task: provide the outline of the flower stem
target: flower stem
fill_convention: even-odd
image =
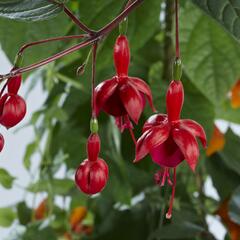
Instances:
[[[0,75],[0,82],[9,78],[35,69],[45,65],[76,51],[90,45],[93,45],[109,33],[115,28],[137,7],[145,0],[135,0],[135,1],[122,11],[114,20],[109,23],[104,27],[98,31],[90,35],[89,36],[86,40],[74,46],[56,54],[50,57],[25,67],[19,68],[10,72],[10,73],[4,75]]]
[[[22,55],[23,53],[26,49],[31,47],[34,46],[50,42],[57,41],[67,40],[78,39],[85,38],[89,35],[85,34],[80,34],[82,35],[73,35],[65,36],[50,38],[42,40],[41,40],[27,44],[23,45],[20,49],[17,55]]]
[[[175,32],[176,30],[175,36],[176,44],[175,42],[176,46],[176,58],[179,59],[180,57],[180,51],[179,36],[179,5],[178,0],[175,0]]]
[[[97,52],[98,42],[96,42],[92,47],[92,118],[96,118],[96,114],[95,97],[95,90],[96,74],[96,62]]]
[[[172,193],[171,197],[168,211],[166,215],[167,220],[168,219],[171,219],[172,215],[172,211],[175,194],[176,184],[176,168],[174,168],[173,180]]]
[[[133,141],[136,147],[137,142],[132,128],[128,128],[129,130],[129,132]]]

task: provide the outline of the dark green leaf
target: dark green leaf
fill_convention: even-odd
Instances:
[[[232,36],[239,40],[240,38],[240,2],[236,0],[232,1],[226,0],[192,0],[194,3],[202,9],[209,15],[222,25],[227,31],[229,31]]]
[[[27,206],[25,202],[20,202],[19,204],[18,202],[17,209],[17,213],[20,224],[25,225],[27,225],[31,220],[32,214],[32,210],[29,208]]]
[[[39,0],[35,1],[29,0],[2,0],[0,4],[0,16],[12,19],[22,20],[29,21],[37,21],[47,19],[55,16],[63,9],[59,5],[51,3],[49,0]]]
[[[240,225],[240,213],[239,215],[240,211],[240,187],[238,187],[234,192],[230,200],[229,205],[229,215],[232,221]]]

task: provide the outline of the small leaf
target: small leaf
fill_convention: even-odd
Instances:
[[[25,202],[20,202],[19,204],[18,202],[17,209],[17,213],[20,224],[25,225],[27,225],[31,220],[32,212],[30,208],[28,208]]]
[[[24,157],[24,161],[23,161],[25,168],[29,170],[30,168],[31,162],[31,158],[34,153],[35,153],[37,146],[37,142],[32,142],[34,143],[31,143],[27,146]]]
[[[40,0],[36,1],[28,0],[5,0],[0,2],[0,16],[12,19],[22,20],[29,21],[36,21],[48,19],[48,18],[56,16],[62,9],[62,7],[56,4],[52,3],[48,0]]]
[[[16,214],[13,210],[12,208],[0,208],[0,226],[4,227],[8,227],[11,226],[11,225],[15,219],[16,215]]]
[[[10,189],[12,186],[13,182],[15,178],[10,175],[5,169],[0,168],[0,184],[4,187],[8,189]]]

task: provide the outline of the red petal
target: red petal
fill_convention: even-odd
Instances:
[[[17,95],[9,95],[9,97],[5,102],[3,108],[2,114],[0,119],[0,123],[7,128],[10,128],[18,124],[24,117],[26,113],[26,104],[23,98]]]
[[[183,86],[181,82],[182,81],[175,81],[173,80],[170,84],[169,88],[168,88],[166,100],[167,104],[167,110],[169,121],[175,121],[180,119],[180,116],[184,100],[184,93]]]
[[[0,134],[0,153],[3,149],[4,145],[5,140],[4,142],[4,138],[2,134]]]
[[[151,90],[147,83],[144,81],[138,78],[133,77],[129,78],[129,79],[136,88],[140,91],[145,94],[148,100],[150,106],[155,113],[156,110],[153,104],[153,100]]]
[[[165,114],[155,114],[153,115],[149,118],[148,119],[145,123],[143,127],[143,132],[144,132],[149,129],[155,126],[161,125],[163,124],[167,124],[168,120],[167,115]]]
[[[111,97],[114,92],[116,89],[118,84],[114,76],[114,78],[110,80],[106,80],[99,84],[95,89],[95,98],[96,110],[96,114],[98,115],[100,110],[104,107],[103,106],[109,97]]]
[[[91,134],[88,139],[87,143],[87,147],[88,157],[89,161],[95,161],[99,158],[98,157],[100,150],[100,139],[98,134]]]
[[[22,80],[22,76],[21,75],[13,77],[8,80],[8,92],[12,94],[17,94],[19,89],[21,85]]]
[[[140,94],[134,87],[129,84],[124,84],[120,87],[119,91],[120,97],[127,112],[131,119],[137,124],[141,114],[143,110],[144,104],[142,98]]]
[[[128,71],[130,60],[130,51],[128,41],[126,36],[124,35],[120,35],[117,39],[114,48],[114,59],[116,71],[118,76],[127,75],[128,75]]]
[[[195,171],[199,155],[199,151],[198,144],[194,136],[186,130],[182,129],[178,129],[176,128],[172,130],[172,135],[175,142],[178,146],[182,152],[188,164],[193,171]]]
[[[201,141],[203,146],[206,147],[207,143],[206,136],[205,132],[202,126],[198,123],[197,122],[190,119],[182,119],[177,123],[177,127],[183,129],[184,129],[190,132],[193,136],[198,137],[199,137]]]
[[[138,139],[136,147],[136,157],[134,161],[134,162],[138,162],[139,161],[143,158],[153,149],[160,145],[167,140],[170,130],[169,126],[166,123],[165,125],[154,127],[151,129],[147,131]]]

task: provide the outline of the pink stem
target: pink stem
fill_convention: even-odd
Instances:
[[[175,23],[176,27],[175,25],[176,33],[175,37],[176,39],[176,58],[180,58],[180,51],[179,36],[179,7],[178,0],[175,0]]]
[[[95,89],[96,73],[96,61],[97,51],[98,43],[97,42],[93,45],[92,50],[92,118],[96,118],[96,114],[95,97]]]
[[[102,38],[114,29],[120,22],[124,20],[124,18],[128,16],[130,13],[132,11],[144,1],[145,0],[135,0],[132,4],[125,9],[123,11],[120,15],[117,16],[114,20],[98,31],[91,36],[88,37],[86,41],[80,43],[72,47],[65,50],[50,57],[34,64],[25,67],[19,68],[9,73],[4,75],[0,75],[0,82],[9,78],[35,69],[45,65],[73,52],[90,45],[93,45],[94,43]]]
[[[171,219],[172,215],[172,211],[175,194],[176,184],[176,168],[174,168],[173,184],[172,187],[172,193],[169,206],[169,209],[166,215],[167,220],[168,219]]]
[[[132,128],[128,128],[129,130],[129,132],[133,141],[136,147],[137,142]]]
[[[50,38],[42,40],[41,40],[27,44],[23,45],[20,49],[18,53],[18,55],[22,55],[24,51],[28,48],[33,46],[42,44],[55,41],[69,40],[76,39],[85,38],[89,35],[83,34],[81,35],[75,35],[65,36]]]

